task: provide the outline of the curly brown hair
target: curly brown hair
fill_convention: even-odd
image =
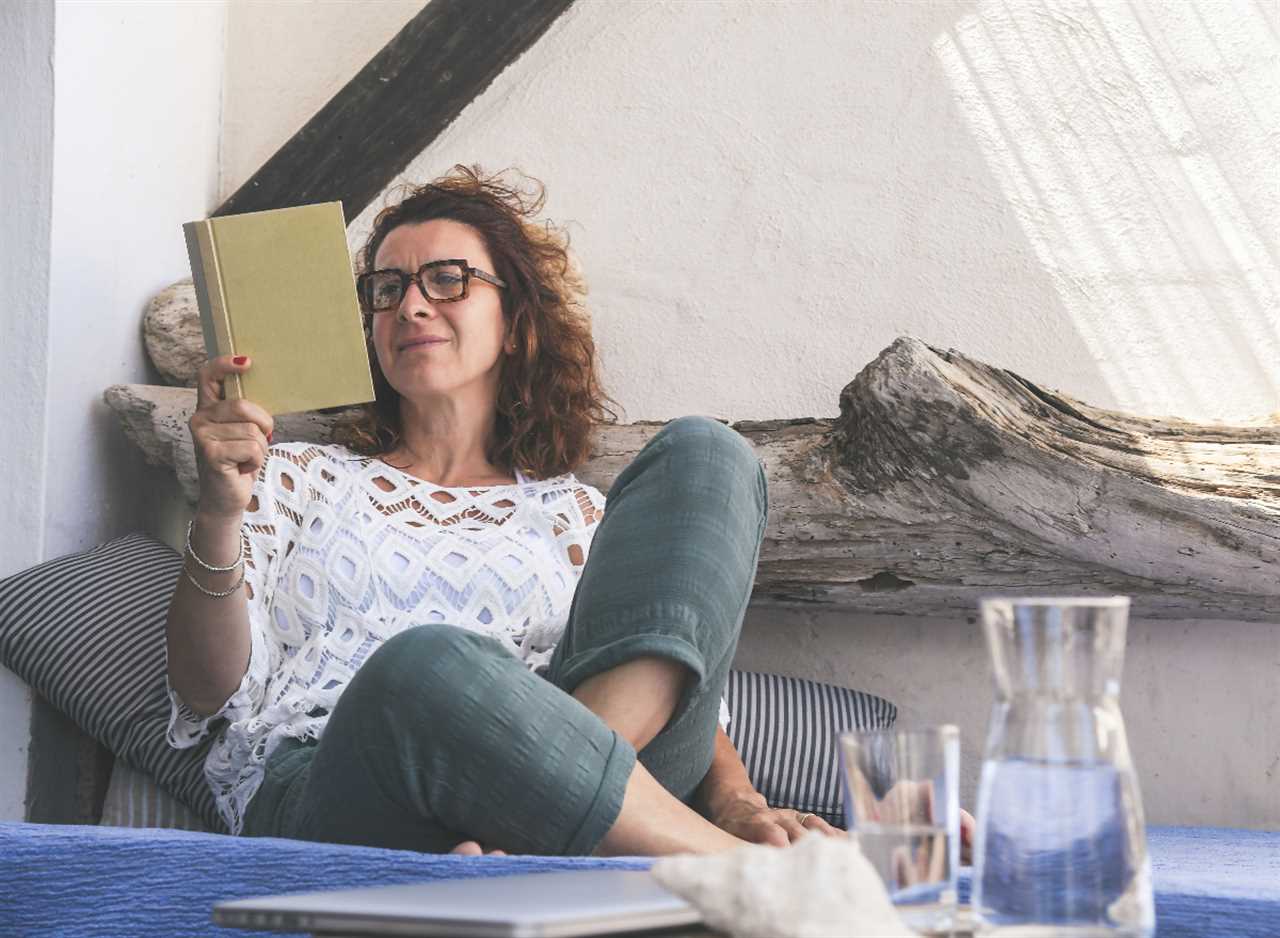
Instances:
[[[358,260],[360,271],[373,271],[378,248],[394,227],[446,218],[469,225],[481,235],[493,259],[496,275],[508,284],[501,294],[504,319],[511,326],[517,352],[504,358],[499,381],[495,430],[486,458],[508,473],[518,467],[532,478],[546,478],[572,471],[589,458],[596,426],[618,420],[600,381],[589,315],[584,304],[586,283],[570,257],[568,231],[533,220],[545,202],[545,185],[530,176],[528,192],[503,178],[511,169],[488,175],[477,165],[456,164],[450,173],[422,186],[406,186],[409,194],[380,211]],[[333,439],[364,455],[373,456],[392,450],[401,440],[400,396],[383,376],[371,339],[368,344],[376,399],[336,429]]]

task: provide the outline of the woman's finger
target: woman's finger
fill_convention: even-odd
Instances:
[[[722,827],[731,834],[749,842],[769,846],[784,847],[790,844],[789,835],[783,827],[774,820],[773,812],[766,814],[759,814],[746,818],[738,819]]]
[[[267,439],[257,424],[247,422],[231,423],[209,421],[201,424],[198,434],[201,439],[208,441],[220,441],[247,440],[259,443],[265,447],[267,443]]]
[[[234,467],[242,474],[252,474],[259,471],[266,460],[266,452],[258,442],[246,440],[233,440],[235,441],[209,443],[204,450],[206,461],[215,468],[227,469]]]
[[[197,407],[199,408],[220,400],[222,396],[224,379],[229,375],[246,372],[252,364],[247,356],[220,356],[208,360],[198,369],[197,392]]]
[[[767,846],[784,847],[789,845],[792,840],[790,833],[782,824],[775,821],[762,821],[755,826],[756,836],[745,838]]]
[[[819,833],[826,836],[843,836],[845,832],[836,828],[820,817],[816,815],[811,815],[804,823],[805,829],[810,831]]]
[[[793,811],[780,812],[775,823],[783,829],[787,836],[790,843],[796,842],[808,832],[800,822],[800,814]]]
[[[273,432],[274,421],[270,414],[258,404],[248,400],[242,399],[233,401],[214,401],[199,412],[211,423],[252,423],[260,429],[265,438]]]
[[[198,458],[204,463],[216,469],[228,469],[234,463],[237,472],[243,474],[256,473],[269,458],[269,442],[256,425],[248,423],[230,424],[193,421],[191,431]],[[235,445],[234,451],[225,447]],[[251,453],[246,447],[252,447]]]

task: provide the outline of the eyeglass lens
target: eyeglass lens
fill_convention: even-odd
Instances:
[[[428,298],[445,300],[460,297],[464,290],[466,274],[460,265],[449,264],[422,268],[419,272],[419,282]],[[368,295],[372,309],[381,311],[398,308],[402,300],[409,279],[397,271],[374,272],[369,278]]]

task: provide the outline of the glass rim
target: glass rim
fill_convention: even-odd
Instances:
[[[853,729],[841,731],[838,735],[838,740],[843,741],[847,738],[854,742],[865,739],[876,739],[888,737],[921,738],[936,738],[944,740],[959,739],[959,725],[948,723],[928,726],[914,727],[901,729],[893,727],[864,730]]]
[[[1013,606],[1050,606],[1115,608],[1131,606],[1131,597],[1124,595],[1089,597],[1040,596],[1023,597],[1000,595],[980,597],[979,602],[980,608],[990,604],[1005,604]]]

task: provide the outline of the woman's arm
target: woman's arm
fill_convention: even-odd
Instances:
[[[197,408],[189,423],[195,449],[200,479],[200,497],[190,536],[190,551],[184,553],[184,574],[179,576],[165,628],[169,684],[185,704],[202,716],[216,713],[240,685],[249,662],[251,641],[243,562],[235,563],[241,555],[241,521],[252,496],[255,479],[265,462],[272,419],[262,408],[246,400],[221,401],[223,378],[249,369],[247,357],[236,360],[226,356],[209,361],[200,369]],[[224,572],[211,571],[190,556],[191,551],[209,566],[234,567]]]
[[[166,644],[169,684],[192,710],[203,717],[216,713],[241,683],[250,655],[250,627],[241,565],[232,571],[216,573],[204,570],[184,555],[185,570],[210,592],[224,592],[236,586],[230,595],[215,597],[203,593],[184,575],[180,576],[169,608],[166,627]],[[241,533],[239,518],[204,518],[197,513],[191,532],[191,546],[200,558],[213,565],[231,565],[238,553]]]
[[[762,794],[755,790],[747,774],[745,766],[723,728],[717,728],[714,753],[712,763],[697,792],[697,804],[702,813],[723,830],[747,841],[784,847],[810,831],[832,835],[840,832],[815,815],[806,816],[794,810],[770,808]]]

